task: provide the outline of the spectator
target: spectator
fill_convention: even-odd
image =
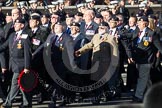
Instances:
[[[155,85],[150,88],[147,92],[144,99],[144,108],[161,108],[162,104],[162,99],[161,101],[162,93],[162,83],[159,83]]]

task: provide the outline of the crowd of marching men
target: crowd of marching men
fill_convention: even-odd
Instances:
[[[64,11],[64,0],[59,0],[50,4],[46,4],[44,12],[37,9],[37,0],[30,0],[29,5],[24,1],[18,2],[16,7],[14,7],[11,11],[4,14],[2,9],[0,6],[0,53],[1,75],[1,84],[0,95],[1,101],[3,107],[12,107],[13,101],[19,92],[20,90],[23,97],[23,101],[21,107],[32,107],[32,96],[37,95],[39,104],[46,100],[50,100],[51,101],[49,105],[52,108],[56,106],[56,102],[58,98],[62,100],[62,103],[58,106],[64,106],[72,102],[75,102],[76,92],[65,89],[55,82],[53,74],[51,67],[53,67],[58,76],[64,81],[75,86],[82,87],[92,85],[104,77],[108,80],[99,88],[86,92],[80,93],[80,97],[84,98],[93,97],[92,102],[94,104],[99,104],[101,100],[101,97],[104,97],[106,102],[116,97],[120,97],[122,92],[133,92],[132,98],[133,102],[142,102],[146,91],[152,84],[161,81],[161,67],[160,63],[161,59],[162,47],[161,43],[162,39],[162,17],[160,12],[155,13],[151,7],[145,2],[141,2],[139,9],[136,13],[130,13],[128,9],[125,6],[125,1],[121,0],[120,2],[115,0],[110,2],[110,5],[98,9],[94,8],[95,4],[95,0],[86,0],[86,5],[81,3],[76,6],[77,13],[69,12]],[[33,89],[27,92],[27,91],[20,89],[17,79],[23,69],[25,74],[29,74],[31,69],[37,72],[39,76],[39,80],[37,86]],[[89,74],[84,73],[80,70],[90,70],[99,60],[99,65],[95,73],[91,72]],[[127,82],[125,86],[121,77],[121,73],[125,73],[125,64],[128,64],[127,69]],[[48,64],[50,62],[45,62],[49,56],[53,65],[52,66]],[[47,50],[45,54],[48,56],[44,57],[42,51]]]

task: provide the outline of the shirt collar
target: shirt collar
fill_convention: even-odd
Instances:
[[[20,36],[21,35],[23,30],[20,30],[16,32],[17,36]]]
[[[80,33],[78,33],[74,35],[71,35],[74,41]]]
[[[32,33],[36,33],[36,32],[38,28],[39,27],[35,27],[32,31],[34,32]]]
[[[59,37],[62,37],[60,36],[64,33],[55,34]]]

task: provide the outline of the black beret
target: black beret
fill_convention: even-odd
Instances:
[[[11,12],[7,12],[6,15],[7,16],[12,16]]]
[[[63,22],[57,21],[59,22],[57,22],[54,24],[61,25],[63,26],[64,25]]]
[[[79,12],[78,12],[74,15],[81,16],[83,17],[83,13]]]
[[[148,17],[146,16],[141,16],[139,19],[139,21],[142,21],[149,22]]]
[[[95,17],[98,18],[102,18],[103,20],[103,16],[99,13],[97,13]]]
[[[41,17],[51,18],[50,17],[50,15],[48,14],[42,14]]]
[[[74,22],[70,25],[72,26],[76,26],[80,28],[80,24],[76,22]]]
[[[54,12],[50,15],[56,15],[60,16],[60,12],[58,11]]]
[[[103,22],[100,23],[99,26],[108,26],[108,23],[103,21]]]
[[[69,18],[74,17],[74,14],[68,14],[67,13],[66,18]]]
[[[109,19],[112,21],[119,21],[119,18],[115,16],[113,16]]]
[[[16,22],[14,23],[20,23],[25,24],[25,20],[23,19],[18,19],[14,21]]]

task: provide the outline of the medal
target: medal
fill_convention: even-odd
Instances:
[[[59,47],[62,52],[63,50],[64,49],[62,44],[60,44],[60,47]]]
[[[20,39],[17,45],[17,48],[20,49],[22,48],[21,41]]]
[[[149,44],[149,42],[145,40],[144,42],[144,46],[148,46]]]

